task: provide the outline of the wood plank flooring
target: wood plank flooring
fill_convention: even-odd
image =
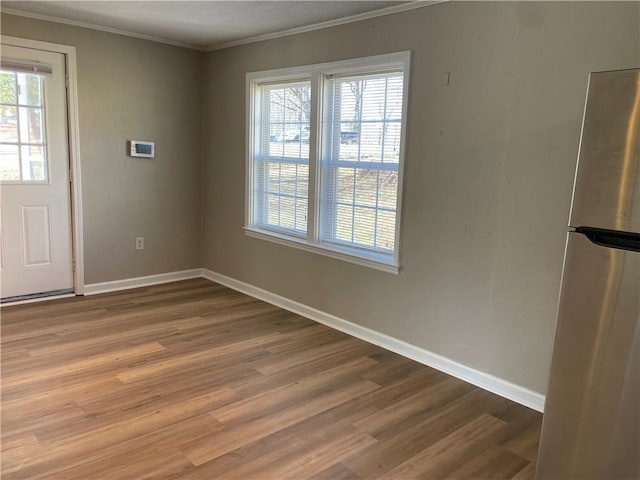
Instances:
[[[202,279],[197,279],[122,292],[6,307],[1,309],[1,461],[2,479],[234,479],[361,479],[452,478],[533,479],[542,415],[439,372],[299,316]]]

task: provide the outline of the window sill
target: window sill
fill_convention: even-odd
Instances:
[[[387,262],[380,260],[355,255],[338,248],[332,248],[328,246],[308,243],[302,239],[298,240],[294,238],[272,232],[246,227],[244,229],[246,235],[252,237],[287,246],[314,253],[366,267],[397,275],[399,274],[400,267],[396,264]]]

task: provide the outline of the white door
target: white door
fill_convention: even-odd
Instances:
[[[0,74],[0,211],[0,297],[4,300],[14,297],[51,292],[73,291],[73,271],[68,146],[64,55],[52,52],[2,45],[2,66]]]

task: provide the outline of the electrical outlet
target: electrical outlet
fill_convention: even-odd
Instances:
[[[137,237],[136,240],[135,246],[136,250],[144,250],[144,237]]]

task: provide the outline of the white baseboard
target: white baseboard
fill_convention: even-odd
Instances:
[[[310,319],[401,355],[465,381],[479,387],[540,412],[543,411],[545,396],[539,393],[484,372],[479,371],[450,359],[390,336],[348,321],[263,289],[206,269],[202,269],[202,276],[210,280]]]
[[[199,268],[195,269],[160,274],[133,278],[85,285],[84,294],[90,295],[148,286],[201,277],[203,276],[203,270]]]

